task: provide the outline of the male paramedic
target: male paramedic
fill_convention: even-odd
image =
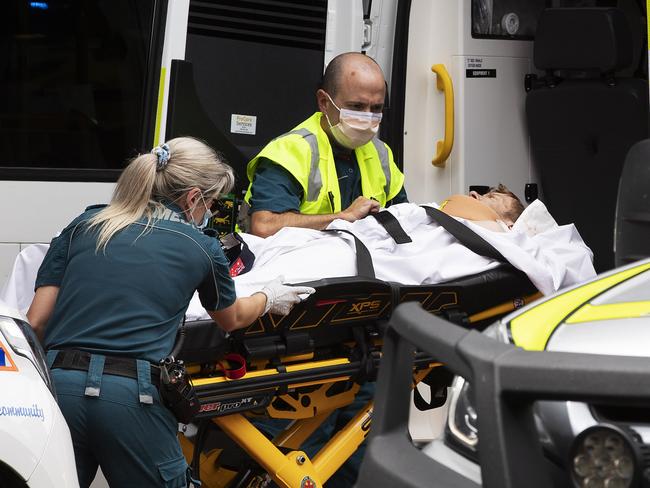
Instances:
[[[391,149],[377,137],[385,99],[386,83],[381,69],[373,59],[363,54],[352,52],[336,56],[326,67],[321,87],[316,93],[319,111],[287,133],[273,140],[248,164],[247,173],[250,184],[244,200],[250,205],[250,233],[266,238],[287,226],[317,229],[324,229],[332,221],[339,218],[353,222],[392,204],[407,202],[407,196],[403,186],[404,176],[394,162]],[[339,429],[343,427],[374,394],[373,383],[366,383],[358,393],[354,402],[348,407],[334,413],[312,436],[302,448],[311,456]],[[362,445],[347,463],[325,484],[328,488],[353,486],[364,449]],[[269,433],[277,427],[273,422],[263,422],[258,426]]]
[[[394,162],[391,149],[377,137],[385,97],[386,85],[381,69],[373,59],[363,54],[353,52],[338,55],[326,67],[321,88],[316,93],[319,111],[287,133],[271,141],[247,166],[247,175],[250,183],[245,199],[250,207],[251,220],[249,232],[266,238],[286,226],[323,229],[335,219],[340,218],[352,222],[391,204],[406,202],[407,198],[403,185],[404,177]]]

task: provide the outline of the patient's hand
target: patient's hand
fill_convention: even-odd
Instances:
[[[342,219],[351,222],[361,219],[372,213],[377,213],[380,209],[380,204],[375,200],[369,199],[360,195],[354,200],[350,206],[340,213]]]

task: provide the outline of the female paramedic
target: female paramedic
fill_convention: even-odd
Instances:
[[[176,437],[178,421],[161,402],[157,387],[160,373],[156,365],[172,351],[178,327],[196,289],[207,312],[226,332],[246,326],[267,311],[286,314],[301,295],[315,292],[312,288],[284,286],[279,278],[251,297],[237,299],[226,259],[217,240],[201,233],[209,218],[211,202],[233,187],[233,173],[211,148],[194,138],[177,138],[133,159],[121,175],[109,205],[89,207],[53,240],[36,278],[36,294],[27,315],[34,329],[44,340],[60,406],[71,430],[80,487],[90,486],[99,465],[111,487],[186,487],[190,475]]]

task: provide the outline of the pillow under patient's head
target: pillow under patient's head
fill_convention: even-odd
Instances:
[[[554,228],[558,227],[558,224],[548,211],[545,205],[539,200],[537,199],[527,206],[519,217],[515,222],[512,228],[513,231],[523,232],[532,237],[533,236]]]

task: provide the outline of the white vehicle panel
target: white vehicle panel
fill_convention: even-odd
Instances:
[[[414,0],[411,9],[409,34],[404,131],[404,152],[405,186],[412,201],[439,201],[454,193],[467,193],[469,185],[494,185],[500,182],[505,184],[521,198],[526,183],[537,182],[537,177],[531,163],[524,108],[525,95],[524,76],[532,71],[532,41],[522,41],[473,38],[471,32],[471,0],[452,2],[445,0]],[[430,70],[435,63],[444,65],[452,80],[454,95],[455,138],[452,151],[444,167],[435,167],[430,163],[436,153],[437,142],[443,140],[445,133],[445,96],[436,86],[436,75]],[[492,71],[491,76],[469,77],[467,71],[469,66]]]
[[[60,413],[52,396],[40,375],[29,360],[14,353],[6,342],[2,339],[3,346],[16,366],[17,371],[0,370],[0,433],[2,437],[0,444],[0,461],[10,466],[25,479],[29,478],[42,457],[56,418],[56,414]]]
[[[2,255],[3,259],[7,259],[6,266],[0,267],[0,288],[6,279],[11,269],[11,264],[23,246],[35,243],[47,243],[89,205],[109,203],[115,183],[12,181],[0,181],[0,206],[5,209],[0,217],[0,226],[1,232],[0,245],[10,246],[16,253],[11,256]]]
[[[28,485],[32,488],[50,487],[75,488],[79,486],[77,477],[73,447],[71,442],[69,429],[62,414],[58,408],[52,408],[53,425],[52,430],[48,439],[40,462],[36,467],[32,475],[28,481]]]
[[[398,0],[373,0],[371,7],[370,17],[367,22],[369,29],[369,43],[365,49],[366,54],[373,58],[382,68],[387,83],[390,90],[392,75],[392,60],[395,31],[395,22]]]
[[[189,10],[189,0],[177,0],[168,4],[168,10],[166,22],[166,41],[163,49],[160,87],[162,99],[158,100],[157,117],[157,130],[154,141],[154,146],[165,140],[166,123],[162,122],[167,120],[167,103],[169,92],[171,66],[173,59],[185,59],[187,27]]]
[[[325,67],[337,55],[350,51],[361,51],[363,44],[363,33],[364,29],[362,0],[328,0],[327,12],[326,39],[324,62]]]
[[[569,324],[565,324],[557,328],[549,340],[546,350],[556,351],[610,355],[647,357],[649,354],[647,345],[650,339],[650,332],[647,317],[642,317]]]
[[[14,341],[24,335],[19,327],[11,328],[15,324],[14,320],[26,322],[26,318],[19,312],[13,310],[0,301],[0,319],[4,322],[3,331],[0,335],[0,464],[7,465],[26,481],[31,488],[77,488],[78,484],[72,444],[69,428],[51,392],[36,366],[30,359],[14,351],[9,341],[17,348],[28,347],[26,341],[23,345]],[[10,337],[6,335],[9,330]]]

